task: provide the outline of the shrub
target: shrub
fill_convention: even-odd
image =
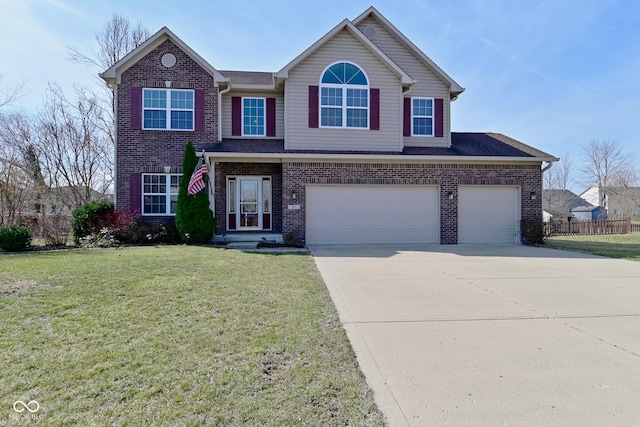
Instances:
[[[0,228],[0,249],[9,252],[18,252],[26,250],[31,238],[31,233],[28,227],[16,225],[12,225],[8,227]]]
[[[74,210],[72,214],[72,230],[75,243],[79,243],[81,237],[98,234],[104,228],[113,227],[116,221],[116,217],[113,203],[109,202],[103,202],[95,201],[82,206]]]
[[[172,224],[158,223],[147,223],[143,221],[138,217],[128,221],[119,220],[120,226],[114,230],[113,235],[118,242],[125,244],[147,244],[164,243],[168,244],[177,243],[180,241],[176,227]]]
[[[55,214],[55,215],[42,216],[42,236],[44,239],[46,245],[55,246],[62,246],[66,245],[68,236],[71,229],[71,218],[67,215],[63,215]]]
[[[534,245],[543,244],[546,238],[544,230],[544,224],[542,220],[520,220],[521,237],[522,243],[526,245]]]
[[[190,178],[193,172],[198,165],[199,159],[196,155],[192,142],[189,141],[185,149],[183,160],[183,177],[180,183],[177,206],[176,218],[175,223],[180,235],[181,240],[186,243],[206,243],[212,238],[215,229],[216,221],[209,206],[208,192],[206,188],[194,195],[188,195],[188,186]]]

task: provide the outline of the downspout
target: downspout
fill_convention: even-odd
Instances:
[[[229,92],[231,89],[231,84],[229,79],[226,80],[227,86],[224,90],[218,92],[218,143],[222,143],[222,95]]]
[[[541,171],[541,173],[543,173],[550,168],[553,164],[553,162],[551,161],[546,162],[548,163],[547,166],[544,167]]]

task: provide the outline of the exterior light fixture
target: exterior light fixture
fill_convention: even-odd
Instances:
[[[452,191],[449,191],[447,194],[447,196],[449,200],[453,200],[454,199],[454,195]]]
[[[531,200],[536,200],[537,197],[535,192],[531,192],[530,195]]]

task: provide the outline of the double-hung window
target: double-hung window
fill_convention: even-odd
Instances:
[[[412,136],[434,136],[434,102],[433,98],[424,98],[414,97],[412,100]]]
[[[178,174],[143,174],[142,191],[142,196],[143,200],[142,207],[142,215],[175,215],[177,210],[177,201],[181,176]]]
[[[265,136],[265,98],[252,98],[246,97],[242,99],[243,104],[242,125],[242,136]]]
[[[143,129],[177,130],[194,131],[194,90],[166,89],[153,89],[145,88],[143,91]]]
[[[322,76],[320,86],[320,127],[369,128],[369,89],[367,76],[357,65],[346,62],[340,62],[327,67]]]

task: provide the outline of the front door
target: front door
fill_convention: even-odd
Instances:
[[[271,229],[271,177],[249,176],[238,176],[236,177],[228,177],[228,229],[243,231]]]
[[[237,218],[237,230],[248,229],[262,229],[261,201],[262,197],[260,189],[261,178],[252,177],[238,178],[238,197],[237,195],[238,205],[237,210],[239,214]]]

